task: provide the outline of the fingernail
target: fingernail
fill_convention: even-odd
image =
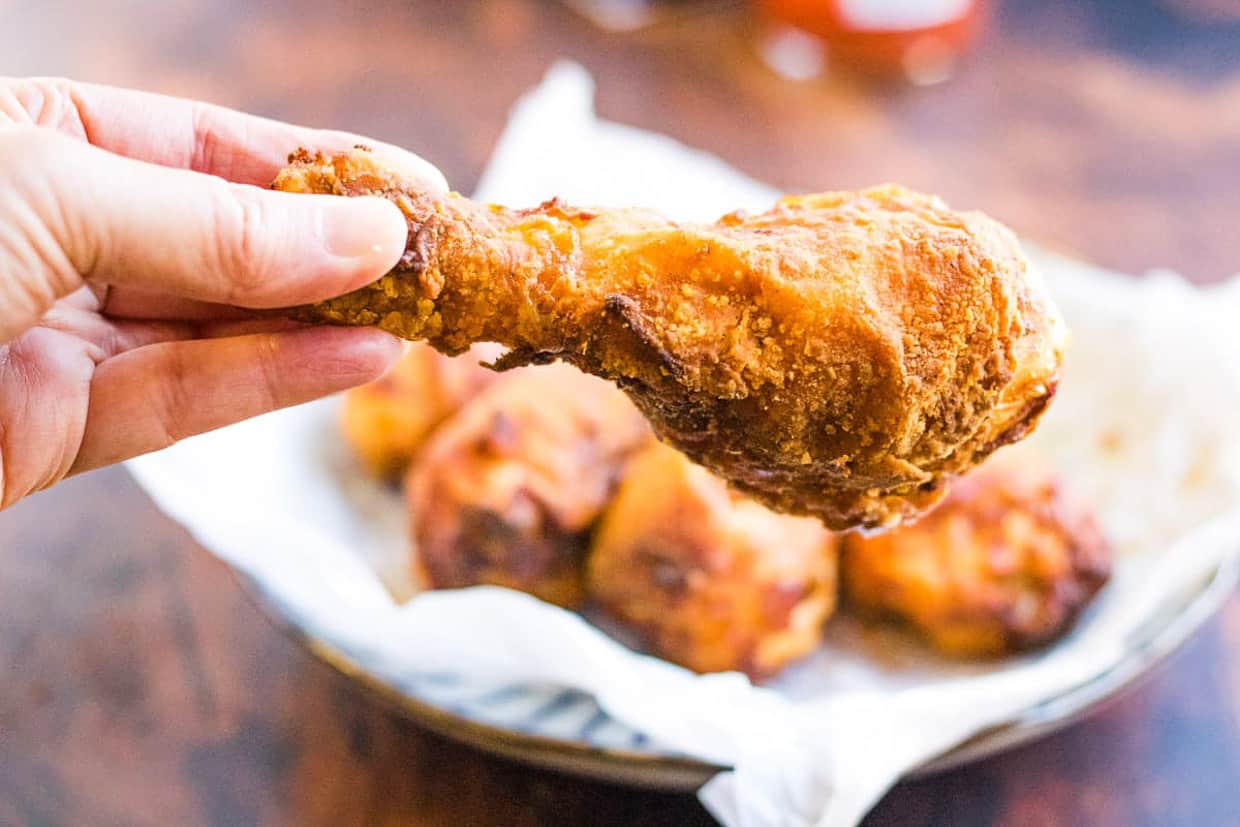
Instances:
[[[282,334],[298,338],[287,341],[295,341],[315,364],[321,376],[341,379],[351,384],[369,381],[381,376],[402,354],[402,342],[389,334],[373,328],[315,327],[303,330]]]
[[[395,337],[377,329],[353,329],[350,345],[358,374],[365,376],[365,382],[377,378],[387,371],[391,366],[403,354],[403,342]]]
[[[449,188],[442,172],[425,160],[406,151],[386,145],[378,145],[373,150],[374,154],[383,161],[384,167],[410,187],[416,190],[443,193],[448,192]]]
[[[376,359],[380,360],[384,364],[388,364],[400,358],[405,354],[407,347],[410,343],[384,331],[376,329],[367,329],[370,335],[366,341],[368,345],[372,349]]]
[[[407,226],[399,210],[394,204],[377,197],[340,198],[332,197],[325,200],[323,217],[326,249],[334,256],[353,259],[383,271],[395,265],[404,249]]]

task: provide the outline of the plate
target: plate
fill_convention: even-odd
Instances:
[[[450,739],[518,762],[614,783],[668,791],[692,791],[726,768],[662,749],[641,734],[609,717],[588,694],[555,688],[515,685],[478,685],[453,674],[425,675],[398,686],[375,677],[337,648],[300,628],[260,583],[234,570],[243,587],[272,622],[320,659],[378,695],[413,722]],[[1159,610],[1129,637],[1125,655],[1114,667],[1083,684],[1021,712],[1011,720],[978,735],[915,769],[909,777],[923,776],[949,769],[1019,746],[1063,728],[1131,686],[1173,653],[1222,606],[1240,579],[1240,556],[1232,556],[1207,576],[1167,599]]]

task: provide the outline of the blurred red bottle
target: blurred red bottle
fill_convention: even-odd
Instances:
[[[824,40],[831,61],[872,74],[906,76],[915,83],[932,83],[947,79],[957,59],[971,44],[982,27],[988,5],[986,0],[758,0],[758,5],[771,17]]]

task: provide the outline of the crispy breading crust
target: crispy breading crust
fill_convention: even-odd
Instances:
[[[274,184],[283,191],[385,196],[401,207],[409,222],[408,251],[396,269],[369,287],[293,313],[302,320],[380,327],[454,355],[476,341],[497,341],[511,348],[499,368],[560,359],[615,382],[640,406],[660,437],[778,511],[817,515],[832,529],[887,526],[915,516],[938,499],[945,480],[972,467],[1000,446],[1029,433],[1054,394],[1063,335],[1061,323],[1010,231],[980,214],[952,212],[938,199],[894,187],[786,198],[761,215],[728,215],[711,225],[683,225],[642,210],[587,211],[552,201],[528,211],[481,205],[460,196],[420,193],[376,157],[361,148],[333,158],[299,151]]]
[[[625,397],[608,384],[562,365],[507,374],[454,414],[428,441],[405,479],[413,537],[415,578],[437,589],[492,583],[527,592],[569,608],[580,603],[585,555],[591,531],[618,484],[625,459],[642,444],[654,441],[644,420]]]
[[[771,675],[816,648],[822,638],[823,625],[836,606],[836,538],[814,519],[778,514],[728,489],[725,482],[665,445],[654,443],[632,458],[622,483],[600,524],[588,558],[587,585],[591,597],[606,612],[639,634],[654,654],[701,672],[740,670],[757,679]]]
[[[344,395],[340,417],[342,436],[370,475],[381,480],[397,480],[434,429],[469,399],[493,381],[497,375],[480,364],[482,360],[494,358],[496,349],[477,345],[470,354],[451,359],[423,344],[413,346],[386,375],[375,381],[349,391]]]
[[[1048,643],[1063,634],[1106,581],[1110,573],[1111,550],[1087,506],[1070,495],[1050,471],[1004,464],[988,465],[953,483],[946,500],[918,522],[874,537],[845,535],[841,568],[843,589],[848,605],[867,614],[893,616],[904,620],[939,650],[950,655],[972,657],[1000,655]]]

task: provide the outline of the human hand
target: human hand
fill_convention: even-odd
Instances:
[[[405,248],[406,225],[397,207],[381,199],[286,194],[265,189],[293,149],[302,146],[336,152],[367,141],[352,135],[296,127],[190,101],[60,80],[0,80],[0,509],[69,475],[167,446],[182,438],[375,379],[400,353],[399,342],[376,330],[295,326],[282,320],[259,318],[244,309],[281,307],[324,299],[373,281],[394,266]],[[447,189],[441,174],[424,161],[389,147],[375,146],[433,189]]]

